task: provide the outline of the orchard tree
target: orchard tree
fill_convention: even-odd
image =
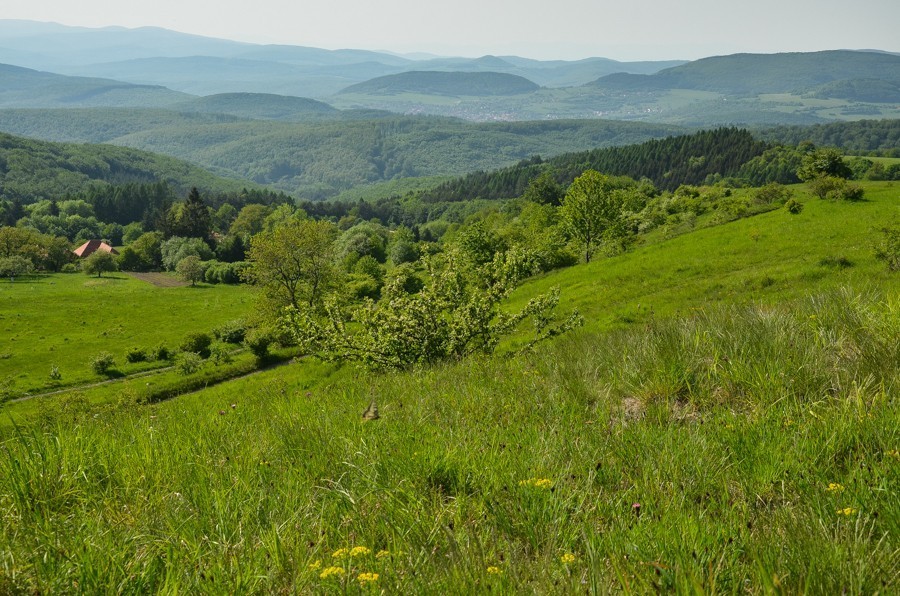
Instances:
[[[593,170],[586,170],[583,174],[575,179],[569,187],[560,210],[560,214],[569,231],[582,245],[584,249],[585,261],[589,263],[595,251],[600,245],[606,243],[611,245],[627,236],[627,229],[624,211],[628,196],[626,189],[617,188],[611,178]]]
[[[186,238],[174,236],[170,238],[161,244],[160,248],[163,266],[169,271],[176,271],[177,266],[181,260],[189,256],[197,256],[201,260],[210,260],[214,258],[214,253],[204,241],[200,238]]]
[[[271,309],[276,316],[285,307],[313,307],[321,303],[324,293],[337,283],[338,272],[335,262],[335,240],[339,230],[328,221],[292,220],[270,231],[264,231],[252,237],[248,258],[250,265],[245,274],[245,278],[262,289]]]
[[[0,257],[0,276],[9,277],[10,282],[14,282],[15,277],[33,271],[33,264],[28,258],[17,255],[5,257]]]
[[[98,277],[102,277],[102,273],[116,271],[118,268],[115,256],[109,252],[102,250],[97,250],[87,257],[82,264],[82,270],[89,275],[96,273]]]
[[[201,281],[204,276],[204,269],[201,261],[199,257],[195,255],[190,255],[180,260],[176,267],[176,272],[182,280],[191,282],[191,286],[195,286],[197,281]]]
[[[48,269],[55,272],[60,271],[65,264],[70,262],[74,257],[68,241],[65,237],[56,236],[58,237],[47,236],[45,242],[44,266]]]
[[[427,274],[424,286],[410,294],[403,276],[395,277],[385,285],[380,301],[365,300],[361,306],[352,306],[335,295],[329,298],[320,312],[305,307],[289,308],[285,323],[301,346],[327,360],[354,361],[375,369],[405,368],[409,366],[462,358],[471,354],[494,352],[502,339],[517,331],[525,342],[523,349],[579,326],[583,322],[577,311],[562,319],[553,312],[559,301],[559,288],[531,299],[520,311],[508,312],[500,307],[512,290],[536,269],[533,254],[517,249],[495,254],[490,262],[474,266],[458,247],[445,253],[428,257],[423,261]]]

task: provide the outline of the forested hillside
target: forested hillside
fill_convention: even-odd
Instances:
[[[268,120],[295,121],[303,121],[338,117],[340,111],[326,103],[308,98],[258,93],[229,93],[202,97],[174,106],[177,110],[210,114],[226,114],[244,118]]]
[[[238,191],[247,184],[215,176],[201,168],[171,157],[116,146],[56,143],[32,140],[0,133],[0,199],[17,200],[26,204],[42,199],[56,199],[81,190],[93,183],[108,184],[145,183],[167,182],[181,193],[194,186],[225,192]]]
[[[0,107],[80,107],[101,106],[164,107],[187,99],[192,96],[159,86],[139,85],[108,79],[66,76],[33,70],[4,64],[0,64]]]
[[[522,195],[530,181],[546,170],[551,171],[558,184],[567,185],[584,170],[590,168],[612,175],[628,176],[635,179],[648,178],[660,189],[673,190],[683,184],[701,184],[711,176],[727,177],[736,174],[743,164],[765,151],[765,144],[756,140],[748,131],[731,128],[648,141],[642,144],[600,149],[562,155],[546,161],[533,159],[499,171],[474,173],[443,184],[423,194],[425,201],[455,201],[476,197],[486,199],[510,198]]]
[[[688,89],[723,93],[733,95],[802,92],[812,89],[822,90],[822,85],[835,81],[876,79],[900,82],[900,56],[875,52],[843,51],[822,51],[824,52],[768,54],[738,54],[705,58],[664,70],[652,75],[616,74],[600,78],[591,85],[607,89],[632,90]]]
[[[900,157],[900,118],[891,120],[863,120],[852,122],[841,122],[803,126],[780,126],[758,132],[757,135],[764,140],[794,145],[807,141],[820,145],[836,147],[849,152],[858,152],[889,156]]]
[[[94,143],[105,143],[126,135],[142,131],[168,127],[188,127],[241,121],[238,117],[223,114],[175,111],[167,109],[94,108],[58,109],[0,109],[0,131],[14,135],[25,136],[48,141]]]
[[[185,159],[218,174],[265,185],[309,199],[322,200],[357,186],[408,177],[444,175],[460,175],[473,171],[503,167],[535,154],[556,155],[566,152],[634,143],[679,132],[681,128],[665,125],[597,120],[500,123],[471,123],[456,119],[414,116],[402,116],[353,110],[337,112],[331,118],[323,104],[300,98],[271,97],[256,111],[250,105],[254,98],[240,95],[204,99],[184,105],[231,105],[234,113],[277,116],[280,104],[288,111],[305,107],[325,116],[304,122],[240,119],[234,115],[156,110],[101,109],[89,110],[0,110],[0,130],[50,140],[112,143]]]

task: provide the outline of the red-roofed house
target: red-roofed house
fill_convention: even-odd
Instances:
[[[100,240],[89,240],[73,251],[75,255],[81,258],[85,258],[91,254],[99,250],[107,252],[115,255],[120,254],[115,249],[106,243]]]

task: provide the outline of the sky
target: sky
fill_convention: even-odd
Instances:
[[[59,0],[34,0],[8,3],[0,9],[0,19],[24,19],[90,27],[117,26],[131,27],[156,26],[188,33],[256,43],[277,43],[334,49],[353,48],[408,53],[418,52],[452,56],[515,55],[539,59],[577,59],[598,56],[620,60],[692,59],[741,52],[766,53],[836,49],[876,49],[900,53],[900,0],[684,0],[680,2],[669,0],[452,0],[444,3],[419,0]]]

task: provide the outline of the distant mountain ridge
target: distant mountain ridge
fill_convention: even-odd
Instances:
[[[475,59],[446,57],[417,60],[389,53],[355,49],[329,50],[299,46],[252,44],[192,35],[151,27],[128,29],[117,27],[93,29],[38,22],[0,19],[0,62],[71,75],[111,78],[133,83],[162,85],[176,90],[202,95],[241,91],[284,94],[318,98],[324,98],[350,85],[381,76],[416,70],[460,71],[473,72],[491,70],[524,77],[543,86],[559,87],[584,84],[603,75],[616,72],[651,73],[684,61],[638,62],[630,63],[597,58],[574,61],[541,61],[509,56],[487,56]],[[245,61],[252,61],[258,72],[249,78]],[[192,68],[196,58],[208,58],[203,69]]]
[[[224,123],[228,118],[291,121],[382,119],[387,113],[444,116],[479,122],[573,119],[606,119],[649,122],[691,127],[798,125],[867,118],[894,118],[900,109],[900,56],[889,52],[854,50],[774,54],[739,54],[706,58],[688,63],[677,61],[624,63],[602,58],[539,61],[517,56],[489,55],[473,58],[401,55],[357,49],[335,50],[283,45],[262,45],[209,38],[149,27],[91,29],[36,22],[0,20],[0,61],[21,67],[0,67],[0,108],[148,108],[214,116]],[[44,135],[64,138],[74,128],[53,117],[66,130],[52,131],[38,125]],[[186,117],[172,116],[173,123]],[[112,127],[122,131],[121,121]]]
[[[887,53],[835,50],[809,53],[753,54],[738,54],[705,58],[647,75],[619,73],[602,77],[589,85],[603,89],[622,91],[646,91],[668,89],[686,89],[717,92],[732,95],[784,93],[800,93],[837,81],[884,80],[900,83],[900,56]]]
[[[100,106],[163,107],[188,99],[192,96],[159,86],[147,85],[137,85],[109,79],[65,76],[11,65],[0,64],[0,107],[75,107]]]
[[[222,114],[263,120],[302,121],[321,118],[336,117],[340,111],[326,103],[307,98],[269,94],[249,93],[228,93],[202,97],[174,105],[173,108],[181,111],[211,114]]]
[[[388,95],[402,93],[413,93],[458,96],[493,96],[525,94],[538,90],[539,86],[526,78],[510,74],[494,72],[452,72],[430,71],[415,71],[380,77],[345,88],[340,94],[361,93],[380,95]]]

